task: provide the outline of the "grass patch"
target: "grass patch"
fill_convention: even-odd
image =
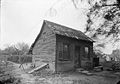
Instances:
[[[15,78],[12,74],[11,71],[13,70],[13,66],[12,65],[8,63],[6,67],[6,64],[5,63],[0,61],[0,84],[20,84],[21,82],[19,78]]]

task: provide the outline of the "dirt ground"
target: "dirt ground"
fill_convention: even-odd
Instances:
[[[107,72],[101,72],[93,73],[95,74],[90,76],[83,74],[82,74],[78,72],[70,72],[62,74],[55,74],[51,76],[48,76],[42,77],[39,75],[34,76],[34,75],[26,73],[28,72],[27,66],[29,66],[24,64],[23,66],[25,70],[24,71],[22,67],[20,68],[19,69],[20,64],[12,63],[14,62],[8,62],[10,63],[14,66],[14,70],[11,71],[16,78],[20,78],[21,80],[21,84],[116,84],[119,80],[120,82],[120,75],[114,75]]]

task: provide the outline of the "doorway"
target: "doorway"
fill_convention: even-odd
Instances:
[[[80,46],[75,46],[75,68],[80,68],[81,66],[81,61],[80,52],[80,48],[81,50]]]

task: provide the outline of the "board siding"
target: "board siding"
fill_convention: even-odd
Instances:
[[[56,36],[55,35],[50,29],[47,25],[42,26],[44,27],[42,31],[41,30],[41,34],[39,38],[34,46],[33,50],[32,51],[32,52],[34,56],[33,55],[34,62],[34,64],[35,62],[37,67],[41,61],[43,62],[47,62],[53,64],[55,67],[55,59],[56,45]]]
[[[81,50],[80,52],[81,56],[80,58],[84,57],[84,52],[83,50],[85,46],[89,46],[90,50],[90,57],[89,61],[88,59],[81,59],[81,67],[84,67],[82,68],[86,67],[86,63],[89,62],[93,63],[92,62],[93,50],[93,42],[86,41],[80,40],[73,38],[68,37],[60,35],[54,34],[50,28],[45,24],[42,29],[39,37],[34,46],[32,51],[33,55],[33,62],[34,62],[36,66],[38,66],[40,62],[45,62],[49,63],[49,65],[53,68],[51,69],[57,72],[62,71],[67,71],[75,69],[74,67],[75,65],[75,60],[74,62],[75,56],[75,46],[80,46],[80,50]],[[59,52],[59,46],[63,44],[63,43],[67,43],[70,44],[70,54],[71,60],[67,61],[59,61],[59,55],[58,50]]]
[[[75,68],[74,69],[75,63],[74,64],[75,54],[75,46],[80,46],[81,47],[81,51],[80,52],[81,56],[84,56],[84,52],[83,49],[85,46],[89,46],[90,50],[90,54],[88,55],[90,55],[90,59],[89,60],[87,59],[81,59],[81,67],[83,67],[83,69],[86,65],[85,66],[86,62],[91,62],[92,63],[93,48],[92,45],[93,47],[93,43],[91,42],[84,41],[71,38],[59,35],[56,35],[57,47],[56,46],[57,50],[57,54],[56,52],[57,58],[57,63],[56,68],[57,72],[63,71],[74,70]],[[64,43],[69,43],[70,45],[70,52],[71,60],[69,61],[59,61],[59,58],[58,60],[59,56],[59,52],[58,54],[59,49],[59,45],[63,44]]]

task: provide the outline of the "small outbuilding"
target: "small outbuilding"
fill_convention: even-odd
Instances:
[[[55,72],[59,72],[64,71],[74,70],[78,68],[92,68],[93,66],[93,40],[85,35],[85,34],[80,31],[70,28],[64,26],[48,21],[44,20],[41,30],[34,42],[31,46],[30,50],[29,51],[33,56],[33,60],[36,66],[42,61],[49,63],[50,67],[52,67],[52,68]]]

